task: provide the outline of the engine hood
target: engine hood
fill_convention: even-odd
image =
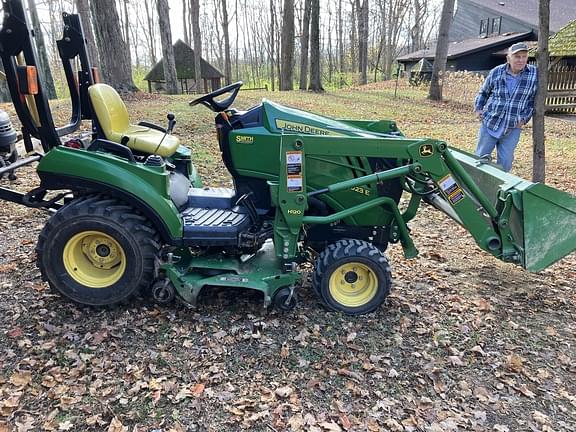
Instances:
[[[264,125],[266,129],[272,133],[283,134],[281,133],[316,135],[339,136],[360,136],[364,137],[399,136],[399,132],[394,133],[390,131],[390,122],[385,122],[387,127],[383,127],[382,121],[364,121],[344,120],[334,119],[278,104],[265,99],[262,102],[262,107],[264,114]]]

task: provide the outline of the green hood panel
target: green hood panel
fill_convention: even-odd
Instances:
[[[395,122],[387,121],[337,120],[301,110],[280,105],[265,99],[262,103],[264,114],[264,126],[270,132],[277,134],[281,133],[321,135],[334,136],[356,136],[369,137],[380,136],[384,134],[397,131]]]

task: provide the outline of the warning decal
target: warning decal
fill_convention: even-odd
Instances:
[[[448,199],[452,205],[454,205],[461,201],[465,196],[464,192],[456,182],[452,176],[448,175],[439,181],[440,188]]]
[[[303,192],[302,160],[302,151],[287,151],[286,154],[287,183],[287,188],[288,192]]]

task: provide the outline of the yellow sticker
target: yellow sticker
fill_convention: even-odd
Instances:
[[[251,144],[254,142],[254,138],[253,136],[237,135],[236,138],[236,142],[238,143],[247,144]]]

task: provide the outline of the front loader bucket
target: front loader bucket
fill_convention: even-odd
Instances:
[[[494,165],[480,160],[475,156],[458,150],[451,149],[452,154],[461,164],[481,190],[498,209],[502,207],[503,199],[511,195],[513,204],[509,220],[510,229],[514,238],[514,245],[521,257],[520,265],[529,271],[536,272],[547,267],[576,250],[576,198],[572,195],[542,184],[530,182],[503,171]]]

